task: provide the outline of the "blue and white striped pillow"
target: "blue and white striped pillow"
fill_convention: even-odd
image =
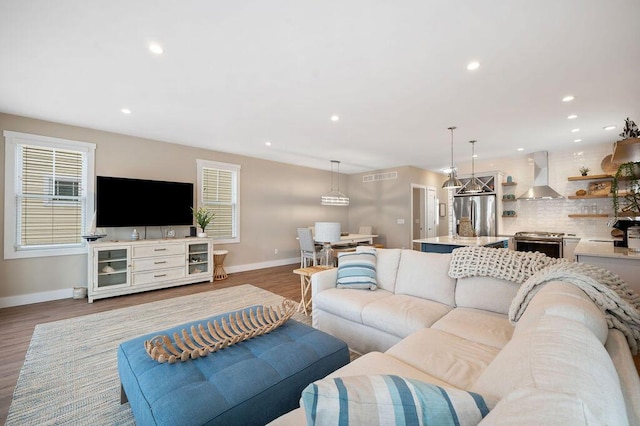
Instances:
[[[309,385],[303,390],[300,402],[305,411],[307,425],[434,425],[476,425],[488,414],[489,410],[482,396],[474,393],[456,389],[442,387],[417,380],[391,375],[371,375],[344,377],[320,380]]]
[[[371,251],[339,253],[338,259],[337,288],[366,289],[374,290],[377,288],[376,271],[376,262],[377,256],[375,251]]]

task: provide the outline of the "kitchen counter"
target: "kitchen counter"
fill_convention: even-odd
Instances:
[[[423,239],[419,239],[413,240],[413,243],[420,243],[421,251],[425,252],[450,253],[453,249],[466,246],[483,246],[499,248],[507,248],[508,246],[509,237],[489,237],[485,236],[481,237],[462,237],[442,236],[440,237],[434,237]]]
[[[587,241],[582,239],[575,248],[574,253],[577,261],[601,267],[615,273],[637,292],[640,293],[640,253],[630,252],[627,248],[614,246],[613,242],[597,241]]]

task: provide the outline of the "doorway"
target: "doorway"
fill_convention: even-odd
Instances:
[[[437,236],[438,214],[438,201],[436,197],[436,190],[419,184],[411,184],[411,237],[412,243],[411,245],[414,250],[420,250],[420,243],[413,243],[413,240],[433,237]]]

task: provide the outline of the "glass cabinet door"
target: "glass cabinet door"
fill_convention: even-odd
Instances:
[[[210,245],[205,241],[204,243],[188,243],[188,275],[204,273],[208,272],[210,267]]]
[[[116,248],[112,249],[96,249],[96,260],[95,283],[96,289],[106,288],[116,286],[125,285],[129,285],[128,248]]]

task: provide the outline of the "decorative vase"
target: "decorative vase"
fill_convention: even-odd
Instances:
[[[460,220],[459,231],[459,236],[464,237],[474,237],[475,235],[470,219],[470,218],[466,217],[462,217]]]
[[[198,236],[196,237],[203,238],[207,237],[207,233],[205,232],[200,232],[196,235]]]

